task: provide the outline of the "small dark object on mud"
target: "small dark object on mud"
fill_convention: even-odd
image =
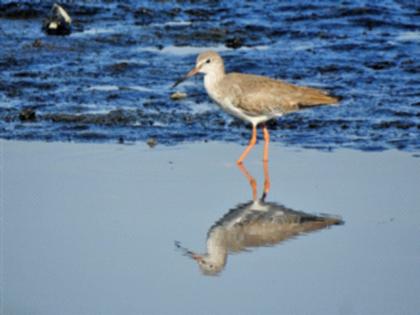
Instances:
[[[43,25],[43,29],[46,34],[51,35],[59,35],[63,36],[71,34],[71,25],[72,21],[69,15],[62,7],[57,4],[54,4],[52,9],[51,14],[45,21]]]
[[[365,65],[369,68],[375,70],[385,70],[396,66],[396,64],[394,62],[390,61],[381,61],[377,62]]]
[[[34,109],[30,108],[25,108],[24,110],[23,108],[19,114],[19,119],[22,121],[35,121],[36,119],[36,113]]]
[[[170,98],[173,100],[181,100],[186,98],[187,96],[187,94],[182,92],[177,91],[172,94],[171,94]]]
[[[136,21],[135,22],[136,25],[148,25],[152,23],[153,21],[154,15],[155,15],[153,11],[147,8],[141,7],[142,8],[138,8],[133,14],[134,17]]]
[[[407,121],[383,121],[373,126],[374,129],[387,129],[391,128],[407,130],[406,129],[414,128],[416,126],[415,123]]]
[[[328,65],[326,66],[321,67],[317,70],[322,74],[333,73],[336,73],[340,71],[339,67],[336,65]]]
[[[244,44],[242,39],[237,37],[233,37],[235,38],[230,38],[225,41],[225,45],[226,47],[236,49],[242,47],[243,45]]]
[[[40,48],[43,44],[41,40],[40,39],[36,39],[32,44],[32,47],[36,48]]]
[[[157,140],[154,138],[149,138],[146,143],[147,143],[147,144],[150,148],[154,148],[157,144]]]
[[[120,63],[116,63],[110,66],[109,69],[112,73],[120,73],[126,71],[128,69],[129,65],[127,62],[118,62]]]
[[[132,123],[135,119],[135,117],[131,116],[126,112],[120,109],[116,109],[104,114],[86,114],[58,113],[54,113],[43,115],[43,118],[47,120],[58,123],[67,123],[90,124],[96,125],[111,126],[126,125]]]

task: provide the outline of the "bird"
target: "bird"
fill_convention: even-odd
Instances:
[[[228,255],[233,253],[246,252],[253,248],[273,246],[292,238],[335,225],[341,225],[344,223],[340,218],[327,215],[315,215],[291,209],[275,202],[266,202],[260,198],[252,201],[241,203],[229,211],[210,228],[207,234],[207,240],[206,244],[207,250],[205,254],[199,254],[182,246],[180,242],[175,242],[175,246],[182,251],[184,255],[195,260],[204,275],[218,275],[224,268],[227,262]]]
[[[208,95],[215,102],[226,112],[252,125],[252,134],[249,143],[237,161],[238,165],[242,163],[257,141],[257,126],[261,125],[264,138],[264,153],[263,160],[267,162],[270,137],[266,124],[268,120],[309,107],[324,105],[337,105],[341,98],[319,89],[291,84],[283,81],[259,75],[239,73],[226,73],[223,59],[216,51],[205,51],[198,55],[194,68],[174,83],[172,88],[189,78],[199,73],[204,74],[204,86]]]
[[[229,254],[247,251],[253,248],[276,245],[282,242],[300,235],[319,230],[335,225],[341,225],[345,223],[340,217],[323,214],[319,215],[309,214],[302,211],[297,211],[275,202],[267,202],[266,198],[268,193],[269,177],[268,162],[264,162],[264,190],[260,198],[257,198],[256,180],[248,171],[243,163],[237,166],[248,181],[252,191],[252,200],[239,204],[230,210],[212,225],[207,234],[207,253],[199,254],[182,246],[179,241],[175,241],[176,248],[182,251],[184,255],[195,260],[204,275],[219,275],[226,265]]]

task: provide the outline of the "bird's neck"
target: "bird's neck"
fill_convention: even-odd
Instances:
[[[204,80],[204,84],[207,91],[210,89],[214,89],[223,79],[225,77],[225,73],[224,68],[223,66],[219,66],[221,67],[214,69],[216,70],[206,74],[205,73]]]
[[[222,228],[215,228],[210,234],[207,240],[207,255],[209,259],[217,265],[224,265],[226,261],[228,249],[227,250],[226,237]]]

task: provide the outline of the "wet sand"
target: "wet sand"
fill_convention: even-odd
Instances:
[[[420,289],[420,193],[419,189],[420,159],[400,151],[372,152],[341,150],[329,153],[312,150],[297,150],[276,145],[271,147],[269,169],[271,189],[266,200],[310,214],[324,213],[341,218],[344,224],[304,235],[270,247],[263,247],[229,256],[225,267],[216,278],[201,274],[195,262],[176,249],[175,241],[192,250],[205,252],[207,233],[212,225],[238,204],[252,200],[250,185],[234,163],[244,147],[230,143],[202,143],[150,148],[142,144],[130,145],[18,142],[1,140],[0,144],[2,168],[2,314],[382,314],[417,314],[420,307],[418,296]],[[247,170],[255,177],[260,194],[263,183],[262,147],[260,143],[245,162]]]

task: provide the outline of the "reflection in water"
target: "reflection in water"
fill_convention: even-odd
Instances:
[[[178,242],[176,242],[177,248],[183,251],[185,255],[190,257],[196,260],[202,272],[207,275],[217,275],[225,266],[229,254],[249,250],[250,248],[264,246],[272,246],[286,240],[304,233],[323,229],[333,225],[339,225],[344,223],[341,219],[327,215],[319,216],[293,210],[282,205],[272,202],[266,202],[265,199],[270,188],[270,182],[268,170],[268,163],[264,161],[264,190],[261,198],[257,198],[257,184],[255,180],[249,173],[242,163],[238,166],[249,182],[252,189],[253,200],[239,205],[229,211],[209,229],[207,239],[207,253],[203,254],[198,254],[185,248]]]

